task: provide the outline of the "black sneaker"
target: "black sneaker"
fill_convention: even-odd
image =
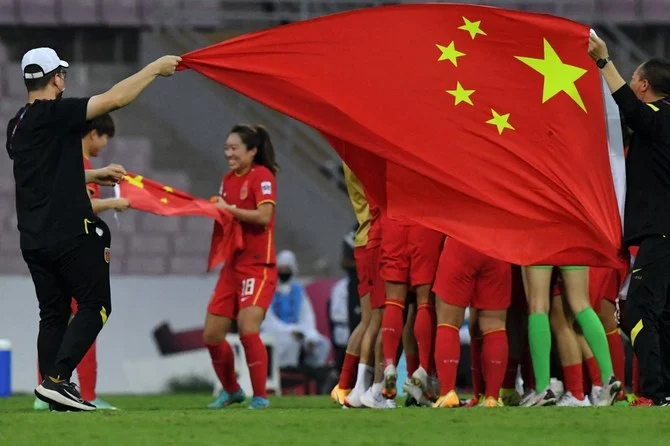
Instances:
[[[55,407],[64,406],[69,410],[78,411],[92,411],[96,409],[94,405],[83,400],[76,385],[69,381],[54,382],[51,378],[47,377],[35,390],[36,397],[45,402]]]
[[[416,399],[411,395],[408,394],[405,400],[405,407],[419,407],[420,405]]]

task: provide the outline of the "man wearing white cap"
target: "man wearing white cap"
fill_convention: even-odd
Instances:
[[[304,364],[313,368],[318,368],[324,366],[330,352],[330,341],[318,332],[313,309],[310,298],[305,291],[304,287],[295,279],[298,269],[296,257],[292,251],[284,250],[277,255],[277,263],[279,282],[270,307],[261,328],[262,332],[273,335],[279,358],[279,364],[280,368],[299,366],[301,352],[304,352]]]
[[[83,164],[81,135],[87,121],[130,104],[156,77],[172,75],[181,58],[174,56],[165,56],[148,65],[136,74],[118,83],[105,93],[88,98],[60,99],[66,87],[66,71],[69,66],[51,48],[36,48],[27,52],[22,59],[22,75],[28,91],[27,103],[8,124],[6,149],[13,162],[16,187],[16,207],[21,250],[34,282],[40,310],[40,325],[38,339],[39,367],[45,380],[34,390],[37,397],[60,410],[88,411],[95,410],[95,406],[83,400],[77,387],[70,382],[72,372],[93,343],[112,310],[109,277],[110,247],[111,238],[108,226],[94,215],[86,189],[86,183],[113,185],[125,175],[123,167],[116,165],[84,171]],[[79,310],[69,325],[71,296],[77,298]]]

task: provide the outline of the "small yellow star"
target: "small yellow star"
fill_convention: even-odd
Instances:
[[[563,63],[559,56],[547,40],[544,38],[544,54],[543,58],[537,58],[514,56],[519,60],[544,76],[542,104],[561,92],[565,92],[580,108],[586,112],[586,108],[575,83],[580,78],[588,71],[580,67]]]
[[[468,104],[473,105],[473,103],[470,97],[476,90],[467,90],[463,88],[459,82],[457,82],[456,90],[447,90],[445,91],[455,97],[455,101],[454,105],[458,105],[459,103],[464,102]]]
[[[448,60],[451,61],[454,66],[457,66],[457,58],[465,55],[465,53],[460,52],[455,49],[455,47],[453,40],[447,47],[437,44],[436,45],[437,47],[442,53],[438,61]]]
[[[457,29],[462,30],[469,32],[473,41],[477,35],[487,35],[480,27],[481,21],[472,22],[466,18],[462,17],[464,21],[464,25],[463,25]]]
[[[174,189],[172,187],[168,186],[163,186],[163,190],[169,193],[173,193],[174,191]]]
[[[160,201],[165,204],[169,203],[168,202],[168,199],[166,198],[161,198]]]
[[[485,122],[488,124],[495,125],[499,133],[499,134],[503,134],[504,129],[516,130],[508,121],[510,113],[505,114],[501,115],[494,110],[492,108],[491,110],[493,118]]]
[[[143,180],[143,176],[139,175],[135,176],[137,177],[132,177],[128,175],[125,175],[124,178],[127,182],[139,188],[144,188]]]

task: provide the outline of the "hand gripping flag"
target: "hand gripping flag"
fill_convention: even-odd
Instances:
[[[451,4],[425,4],[372,8],[328,16],[250,34],[183,55],[182,65],[320,130],[362,182],[369,194],[391,217],[400,216],[445,233],[486,254],[518,264],[588,265],[621,268],[624,263],[620,258],[621,224],[610,168],[605,103],[598,70],[587,54],[589,27],[562,18],[487,7]]]
[[[243,249],[242,227],[231,214],[219,208],[214,204],[206,200],[194,197],[184,192],[132,173],[128,173],[116,187],[116,196],[125,198],[129,200],[133,209],[152,213],[163,216],[202,216],[211,218],[215,220],[213,233],[208,262],[208,271],[232,258],[237,250]]]

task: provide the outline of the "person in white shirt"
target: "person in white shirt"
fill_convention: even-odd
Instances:
[[[292,251],[284,250],[277,255],[277,263],[279,282],[271,304],[261,328],[261,332],[272,335],[278,352],[280,368],[306,366],[313,368],[322,367],[326,364],[331,347],[330,340],[317,331],[315,317],[310,298],[303,287],[295,278],[298,272],[296,256]],[[303,353],[303,364],[300,364],[301,353]]]

